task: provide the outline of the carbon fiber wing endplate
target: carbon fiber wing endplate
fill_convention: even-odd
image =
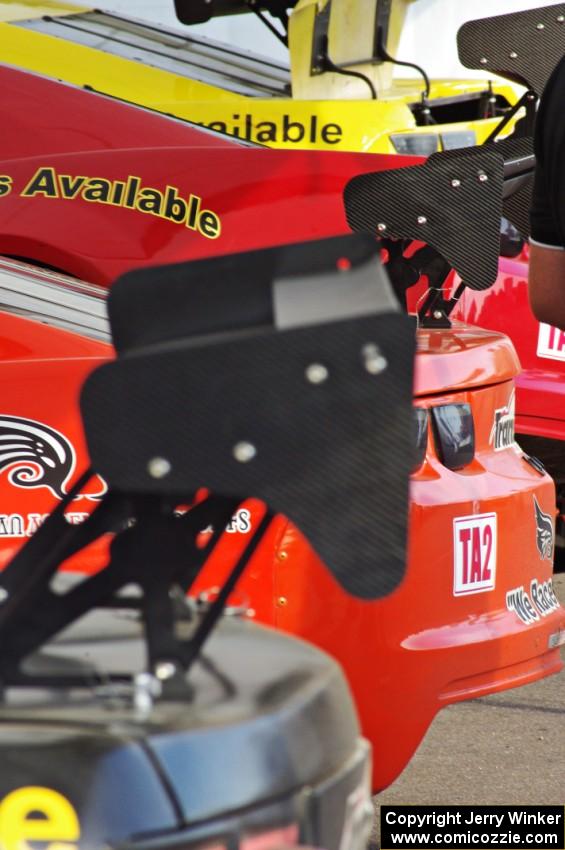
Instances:
[[[460,62],[467,68],[485,70],[523,84],[540,96],[554,69],[565,53],[565,2],[535,9],[496,16],[467,22],[459,30],[457,39]]]
[[[423,165],[361,175],[350,180],[345,189],[344,196],[347,220],[352,230],[396,238],[420,240],[435,248],[457,272],[468,287],[478,290],[487,289],[496,280],[499,251],[499,230],[502,211],[503,158],[496,145],[433,154]]]
[[[535,160],[532,137],[523,137],[517,138],[512,137],[496,143],[497,151],[501,153],[504,159],[503,214],[517,229],[523,238],[527,239],[530,234],[530,211],[532,200],[535,165]]]
[[[356,596],[371,600],[393,591],[404,575],[408,485],[412,454],[412,380],[415,329],[410,319],[396,310],[392,299],[368,301],[367,287],[376,293],[389,287],[376,256],[377,247],[369,237],[346,238],[220,258],[131,273],[115,284],[110,297],[110,316],[124,355],[95,371],[86,382],[82,398],[82,411],[93,465],[116,491],[181,496],[205,486],[219,495],[262,498],[272,509],[286,515],[301,529],[342,586]],[[222,285],[229,301],[237,295],[237,274],[252,275],[255,266],[259,282],[247,327],[241,310],[238,324],[228,330],[219,306],[216,330],[199,310],[199,297],[211,281],[220,306]],[[328,299],[340,310],[336,282],[360,306],[346,317],[312,314],[312,303],[328,308]],[[290,320],[284,290],[268,304],[264,295],[280,285],[294,286],[299,309]],[[144,304],[143,312],[137,310],[127,343],[122,335],[136,291]],[[154,477],[151,471],[154,458],[165,460],[166,475]],[[180,315],[174,333],[168,332],[167,310]],[[163,331],[155,336],[145,330],[154,320]],[[304,261],[308,252],[317,258],[309,273]],[[287,314],[284,330],[279,328],[279,309]]]

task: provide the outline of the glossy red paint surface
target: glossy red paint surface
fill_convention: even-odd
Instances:
[[[554,332],[547,328],[547,340],[553,344],[543,350],[539,345],[543,328],[533,315],[529,306],[527,288],[527,249],[520,258],[514,259],[501,258],[498,278],[493,287],[482,293],[466,290],[453,316],[465,322],[499,331],[508,334],[515,345],[523,371],[517,379],[517,432],[547,437],[553,439],[565,440],[565,336],[558,331]]]
[[[94,283],[106,285],[131,267],[177,262],[188,259],[349,232],[343,208],[342,191],[349,178],[357,173],[412,164],[412,158],[310,151],[279,151],[250,147],[181,122],[4,66],[0,66],[0,103],[3,113],[12,116],[0,138],[0,175],[11,180],[9,193],[0,194],[0,253],[39,262]],[[212,239],[194,229],[161,216],[117,204],[84,199],[79,190],[74,197],[62,197],[60,175],[65,175],[71,196],[76,177],[125,182],[138,176],[141,188],[164,192],[171,185],[182,199],[199,198],[199,211],[208,210],[218,216],[221,233]],[[39,169],[51,168],[59,197],[40,192],[22,196]]]
[[[477,328],[471,328],[455,322],[451,333],[439,333],[434,330],[421,329],[418,333],[418,355],[414,392],[416,396],[443,393],[448,386],[452,391],[461,388],[469,389],[514,379],[520,371],[520,365],[514,348],[508,338],[498,333]]]

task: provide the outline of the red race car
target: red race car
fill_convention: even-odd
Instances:
[[[256,618],[312,640],[338,657],[352,685],[365,733],[375,746],[374,788],[382,788],[394,780],[411,756],[437,711],[444,705],[533,681],[561,669],[559,647],[565,637],[565,615],[551,590],[554,484],[514,444],[510,413],[518,362],[510,341],[502,335],[462,326],[431,326],[419,331],[415,395],[415,455],[410,514],[410,551],[405,582],[388,599],[371,603],[348,596],[328,574],[306,541],[285,517],[279,516],[258,549],[232,601]],[[342,189],[353,175],[414,164],[410,158],[254,149],[150,112],[4,67],[1,99],[11,118],[0,143],[0,252],[106,286],[124,270],[347,233]],[[90,369],[111,351],[99,337],[103,290],[86,290],[71,281],[53,280],[48,272],[34,272],[41,302],[21,303],[25,277],[11,265],[6,308],[66,329],[39,328],[21,316],[3,315],[4,379],[0,491],[7,509],[0,517],[1,559],[5,564],[87,464],[76,404],[80,384]],[[236,516],[200,580],[199,591],[209,596],[254,524],[261,506],[252,502]],[[85,517],[105,486],[97,479],[68,515],[72,523]],[[99,545],[68,565],[70,569],[96,571],[106,553]],[[369,347],[364,356],[375,375],[387,367],[389,354]],[[323,364],[314,364],[306,379],[322,386],[326,378]],[[335,503],[335,523],[348,505]]]
[[[501,258],[498,278],[492,289],[483,293],[465,291],[454,315],[462,320],[508,334],[516,347],[522,368],[517,380],[517,395],[508,415],[515,421],[520,444],[526,451],[540,459],[557,483],[557,503],[556,566],[562,570],[565,564],[565,336],[559,329],[538,322],[532,314],[528,299],[528,247],[520,236],[529,236],[528,210],[531,194],[531,179],[516,176],[524,181],[521,209],[510,208],[507,213],[517,226],[510,238],[508,232],[503,238],[507,256]],[[549,5],[543,8],[472,21],[463,26],[458,37],[460,59],[467,67],[478,68],[487,66],[503,76],[517,80],[528,88],[518,105],[526,110],[518,132],[532,140],[536,104],[555,66],[565,52],[565,35],[560,7]],[[531,38],[532,31],[544,41],[542,51]],[[505,45],[506,36],[511,37],[513,50],[509,55]]]

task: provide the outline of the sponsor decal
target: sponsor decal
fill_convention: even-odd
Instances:
[[[198,122],[202,126],[249,141],[298,144],[303,143],[337,145],[342,140],[343,130],[339,124],[333,123],[323,123],[317,115],[310,115],[304,121],[294,120],[290,114],[284,114],[280,116],[272,116],[273,120],[267,121],[254,121],[254,116],[249,113],[244,114],[234,113],[228,120],[214,120],[210,122]]]
[[[536,544],[540,557],[544,560],[553,561],[554,541],[554,523],[551,516],[542,511],[535,496],[533,497],[536,523]]]
[[[245,509],[240,509],[235,514],[226,528],[227,533],[248,533],[251,529],[251,515],[249,511]]]
[[[505,449],[514,447],[515,443],[515,392],[513,390],[507,406],[495,410],[494,422],[491,431],[489,442],[493,447],[495,451],[501,451]]]
[[[466,595],[489,591],[495,589],[496,575],[497,545],[497,516],[494,512],[488,514],[468,516],[454,519],[453,523],[454,535],[454,595]]]
[[[508,611],[513,611],[524,624],[531,625],[561,607],[553,589],[553,584],[551,578],[544,582],[533,579],[530,584],[529,594],[522,585],[506,593],[506,603]]]
[[[73,445],[61,432],[36,420],[0,414],[0,475],[6,470],[9,483],[18,488],[47,488],[57,499],[63,499],[67,493],[67,486],[74,472],[76,463],[76,455]],[[24,530],[35,524],[35,518],[42,516],[38,514],[29,514],[25,517],[20,514],[0,514],[0,536],[31,536]],[[96,501],[106,492],[107,486],[100,477],[96,476],[99,488],[97,493],[83,493],[78,497]]]
[[[537,355],[541,358],[560,360],[565,361],[565,333],[559,329],[543,323],[540,323],[538,336]]]
[[[251,513],[246,509],[239,509],[234,515],[224,530],[228,533],[241,533],[246,534],[252,529],[251,518]],[[214,533],[214,529],[211,524],[200,532],[201,534],[210,535]]]
[[[61,199],[72,201],[79,199],[86,202],[103,204],[132,210],[157,217],[199,233],[209,239],[217,239],[221,233],[221,221],[219,216],[211,210],[202,208],[203,198],[192,193],[185,197],[177,187],[167,185],[164,190],[143,185],[142,177],[129,174],[124,180],[110,180],[103,177],[64,174],[49,166],[38,167],[19,194],[20,197]],[[0,198],[10,194],[13,189],[13,179],[7,175],[0,175]]]
[[[0,472],[8,469],[8,479],[12,485],[22,488],[30,488],[47,487],[57,498],[62,499],[66,494],[66,486],[75,466],[75,452],[73,447],[64,435],[52,428],[38,421],[12,416],[0,415]]]
[[[30,513],[26,514],[14,513],[8,514],[4,513],[0,515],[0,538],[27,538],[32,536],[50,514]],[[89,515],[88,512],[78,511],[65,512],[65,519],[70,524],[78,524],[86,520]]]
[[[72,444],[61,432],[36,420],[0,414],[0,476],[5,471],[10,484],[18,488],[47,488],[59,501],[65,497],[76,466],[76,453]],[[26,513],[0,513],[0,538],[30,538],[50,514],[34,512]],[[245,509],[239,509],[234,515],[226,528],[227,533],[248,533],[251,529],[251,513]],[[77,498],[98,502],[107,490],[107,485],[100,476],[95,476],[97,492],[81,492]],[[71,524],[78,524],[86,520],[89,515],[87,511],[67,511],[64,518]],[[211,526],[202,533],[213,533]],[[178,516],[187,511],[178,511]]]
[[[28,538],[32,536],[50,514],[32,513],[25,514],[17,513],[0,513],[0,538]],[[228,533],[238,533],[247,534],[252,530],[251,513],[245,509],[239,509],[224,530]],[[80,524],[88,518],[89,513],[84,511],[68,511],[64,514],[66,521],[70,524]],[[209,526],[199,533],[209,535],[213,533],[213,527]],[[178,517],[187,511],[176,511]],[[86,498],[95,499],[100,497],[86,496]]]
[[[0,850],[23,850],[39,842],[44,850],[78,850],[80,835],[80,823],[75,809],[63,795],[49,788],[29,786],[16,789],[4,797],[0,804]]]

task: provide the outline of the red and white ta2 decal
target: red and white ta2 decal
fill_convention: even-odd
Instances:
[[[456,518],[453,522],[454,536],[454,580],[453,591],[455,596],[472,594],[489,591],[495,589],[497,550],[497,515],[493,513]]]
[[[541,358],[559,360],[565,361],[565,333],[557,328],[540,322],[539,329],[537,351],[537,356]]]

